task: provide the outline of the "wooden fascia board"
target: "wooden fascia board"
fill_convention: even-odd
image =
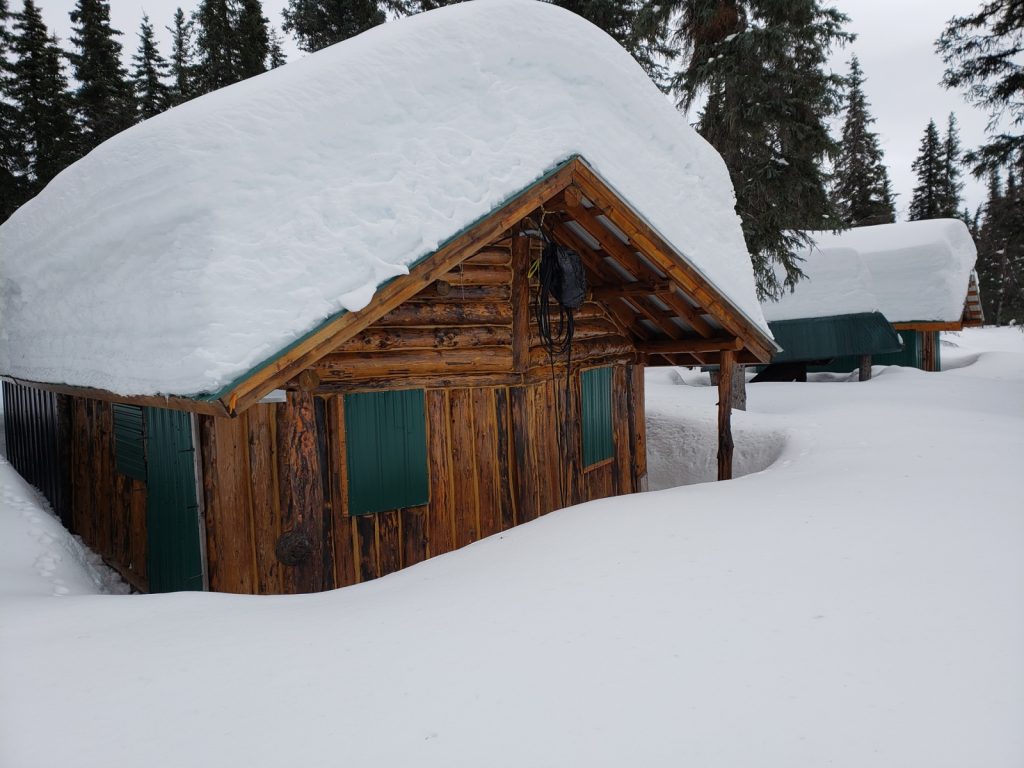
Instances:
[[[4,380],[16,384],[61,394],[104,401],[175,410],[214,416],[225,416],[229,414],[220,401],[196,399],[178,396],[151,395],[147,396],[118,394],[107,390],[87,387],[39,382],[3,375]]]
[[[759,362],[768,362],[778,349],[773,340],[749,320],[692,265],[680,254],[600,177],[581,157],[572,162],[572,180],[597,207],[643,251],[644,255],[669,276],[683,292],[691,296],[728,331],[744,340],[744,345]]]
[[[217,395],[226,413],[234,415],[243,411],[317,361],[341,343],[376,321],[500,236],[506,230],[524,218],[544,202],[562,191],[571,183],[575,160],[571,160],[538,181],[412,267],[409,274],[396,278],[378,289],[369,305],[359,312],[347,312],[334,316],[319,328],[225,392]]]
[[[902,330],[923,331],[961,331],[963,327],[963,321],[948,322],[944,321],[923,321],[921,322],[907,322],[893,323],[894,329],[898,331]]]

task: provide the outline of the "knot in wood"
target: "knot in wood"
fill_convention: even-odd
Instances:
[[[279,537],[275,549],[276,558],[283,564],[290,566],[297,566],[308,560],[312,553],[312,543],[306,534],[297,530],[292,530],[284,533]]]

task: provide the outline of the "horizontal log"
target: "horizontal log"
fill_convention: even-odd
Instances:
[[[509,301],[511,294],[511,287],[510,283],[499,285],[454,285],[444,280],[439,280],[418,293],[407,301],[413,303],[427,301],[432,302],[442,298],[450,302],[457,301],[484,301],[505,302]]]
[[[683,354],[709,352],[725,350],[735,351],[743,348],[743,340],[736,337],[721,337],[706,339],[686,339],[666,341],[651,341],[638,344],[639,351],[649,354]]]
[[[98,400],[192,412],[212,416],[231,416],[220,401],[212,401],[196,400],[184,397],[156,395],[148,396],[119,394],[97,388],[36,382],[3,375],[3,380],[19,385],[56,393]]]
[[[578,371],[583,367],[603,366],[621,364],[628,364],[640,362],[636,353],[626,355],[618,354],[590,357],[585,360],[573,361],[573,370]],[[531,385],[551,381],[552,369],[546,359],[543,364],[530,367],[524,374],[522,384]],[[554,372],[556,379],[561,381],[564,386],[565,366],[564,361],[555,363]]]
[[[447,273],[442,279],[447,282],[454,288],[458,286],[483,285],[503,285],[511,283],[512,275],[511,267],[507,265],[490,265],[476,266],[464,264]]]
[[[488,247],[483,249],[464,261],[463,264],[476,266],[485,265],[509,265],[511,262],[511,253],[509,248]]]
[[[606,336],[582,340],[575,340],[572,346],[572,358],[574,362],[578,360],[583,361],[595,356],[624,355],[631,355],[636,353],[634,346],[619,335]],[[547,350],[542,346],[531,346],[529,362],[531,366],[547,364],[549,360]],[[564,360],[565,356],[563,354],[560,358]]]
[[[393,328],[371,327],[345,342],[337,348],[337,352],[371,352],[395,350],[432,349],[446,349],[502,346],[511,345],[511,326],[498,326],[480,325],[478,326],[447,326],[428,328]]]
[[[367,353],[349,352],[328,354],[316,364],[322,383],[353,381],[362,378],[376,378],[430,374],[450,374],[456,372],[478,373],[512,371],[511,349],[499,347],[482,347],[473,349],[429,350]]]
[[[483,301],[478,303],[455,301],[448,302],[436,300],[431,303],[403,304],[382,317],[374,327],[440,326],[457,325],[510,325],[512,321],[512,305],[506,302],[493,303]]]
[[[895,323],[893,325],[894,329],[898,331],[903,330],[928,331],[958,331],[962,330],[962,321],[956,321],[954,322],[917,322]]]
[[[524,375],[510,372],[494,373],[429,374],[419,375],[399,375],[355,379],[351,381],[322,383],[317,391],[322,394],[333,393],[337,394],[370,391],[420,389],[476,388],[513,386],[523,385]]]

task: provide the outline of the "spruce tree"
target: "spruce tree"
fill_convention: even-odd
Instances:
[[[952,218],[957,216],[960,203],[963,184],[960,180],[960,171],[961,151],[958,128],[955,114],[950,113],[947,126],[947,131],[943,141],[942,154],[943,169],[942,196],[940,206],[941,216]]]
[[[948,88],[962,89],[967,101],[990,111],[989,141],[963,158],[978,175],[1003,167],[1024,168],[1024,136],[1019,129],[1024,123],[1024,81],[1020,61],[1024,46],[1024,4],[1019,0],[986,0],[974,14],[952,18],[936,44],[947,66],[942,83]],[[1008,117],[1008,130],[1000,130],[1000,121]]]
[[[122,34],[110,27],[109,4],[103,0],[77,0],[75,10],[70,12],[73,29],[71,41],[76,51],[69,55],[78,85],[75,95],[76,107],[82,124],[84,148],[88,150],[137,122],[133,90],[121,61],[122,45],[115,39]]]
[[[197,56],[194,85],[198,94],[204,94],[232,84],[238,80],[233,37],[234,33],[228,0],[201,0],[197,9],[192,16],[195,30],[195,48]]]
[[[180,104],[196,96],[196,76],[194,60],[193,37],[193,24],[185,15],[183,10],[179,6],[175,13],[173,27],[166,27],[172,36],[172,52],[170,62],[170,71],[172,79],[171,92],[170,96],[172,105]]]
[[[275,69],[284,65],[287,61],[283,48],[283,39],[275,28],[271,26],[269,30],[269,45],[267,65],[268,69]]]
[[[34,0],[24,0],[23,11],[17,15],[11,45],[12,54],[10,96],[18,109],[20,131],[25,141],[28,194],[35,194],[58,173],[79,157],[79,136],[73,113],[73,98],[67,89],[67,81],[63,71],[63,54],[55,39],[50,36]]]
[[[841,150],[834,168],[833,198],[844,225],[853,227],[895,222],[895,213],[892,189],[877,135],[869,129],[875,119],[868,111],[869,104],[863,89],[865,79],[857,58],[853,56],[850,63],[846,114],[842,131]]]
[[[24,202],[27,190],[25,177],[27,162],[24,139],[18,113],[11,96],[12,74],[8,58],[12,40],[9,26],[12,19],[7,0],[0,0],[0,222],[4,221]]]
[[[813,242],[806,230],[836,229],[842,225],[826,189],[828,178],[822,163],[838,156],[839,145],[830,135],[826,121],[840,109],[844,78],[825,70],[830,48],[852,39],[843,29],[848,17],[816,0],[675,0],[668,9],[676,27],[662,37],[681,39],[689,56],[687,65],[673,78],[682,109],[689,109],[702,93],[708,95],[696,127],[723,157],[731,175],[743,229],[762,297],[778,296],[782,289],[774,267],[779,264],[786,273],[782,284],[792,287],[802,275],[795,252]]]
[[[284,30],[295,35],[300,48],[308,52],[316,51],[359,34],[386,21],[386,12],[378,0],[290,0],[283,12]]]
[[[1024,198],[1018,185],[1016,174],[1010,171],[1004,192],[1001,186],[997,170],[990,173],[988,195],[985,206],[984,218],[977,241],[978,251],[977,269],[983,306],[987,322],[1002,325],[1012,322],[1024,323],[1024,244],[1019,235],[1024,229]]]
[[[267,71],[271,44],[268,26],[269,21],[263,14],[261,0],[238,0],[237,18],[234,27],[234,31],[236,74],[238,79],[245,79]]]
[[[133,57],[134,67],[132,78],[136,93],[140,119],[148,119],[166,110],[171,105],[171,89],[165,81],[168,74],[168,63],[160,54],[155,40],[153,28],[148,15],[144,15],[140,26],[139,37],[139,46],[136,53]]]
[[[917,177],[917,184],[914,188],[908,211],[908,220],[919,220],[940,218],[945,215],[944,207],[948,199],[948,190],[946,184],[946,171],[943,143],[940,138],[935,122],[931,119],[923,136],[917,157],[911,166]]]

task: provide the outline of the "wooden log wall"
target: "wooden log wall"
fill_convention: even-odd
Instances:
[[[145,483],[122,474],[116,470],[112,408],[110,402],[74,397],[69,399],[70,426],[68,432],[71,502],[70,530],[80,535],[85,543],[136,588],[146,592],[147,586],[146,548],[147,544],[146,520],[147,492]]]

